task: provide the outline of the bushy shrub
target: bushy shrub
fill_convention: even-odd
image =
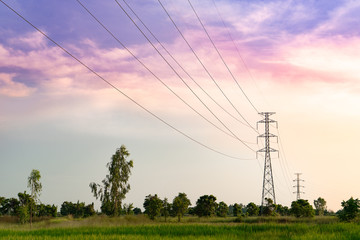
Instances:
[[[300,199],[296,201],[294,201],[292,202],[290,211],[292,215],[293,215],[296,217],[313,217],[315,213],[314,209],[313,208],[309,203],[308,200]]]
[[[343,208],[344,209],[340,210],[338,216],[341,221],[351,221],[357,217],[359,213],[360,205],[360,200],[358,199],[354,199],[352,196],[349,200],[345,201],[344,200],[341,204]]]

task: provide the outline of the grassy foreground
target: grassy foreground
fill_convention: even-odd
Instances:
[[[145,239],[149,240],[158,239],[271,239],[287,239],[322,239],[327,240],[352,239],[356,240],[360,239],[360,224],[356,223],[341,223],[331,220],[309,220],[301,222],[288,220],[284,223],[275,222],[271,221],[263,223],[233,223],[234,219],[228,218],[224,221],[214,219],[202,220],[193,218],[185,219],[184,223],[176,223],[152,222],[143,217],[117,218],[96,217],[91,219],[79,220],[67,219],[67,218],[51,220],[34,224],[30,231],[29,226],[23,226],[12,224],[0,223],[0,239],[19,239],[50,240],[55,239],[70,240],[74,239],[84,240],[107,239]],[[253,218],[252,222],[256,222]]]

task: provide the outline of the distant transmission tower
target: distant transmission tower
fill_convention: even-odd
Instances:
[[[300,178],[301,173],[296,173],[294,174],[298,176],[297,177],[294,181],[293,179],[294,183],[296,180],[296,185],[292,187],[296,187],[296,192],[292,192],[297,194],[296,199],[297,200],[301,199],[300,195],[301,193],[303,194],[306,192],[301,192],[301,187],[304,188],[304,186],[300,185],[300,181],[304,181],[303,182],[305,181],[301,179]]]
[[[277,122],[269,118],[269,116],[275,114],[274,112],[262,112],[258,114],[265,116],[264,117],[264,119],[260,121],[257,122],[260,123],[264,123],[265,125],[265,133],[258,136],[259,137],[265,138],[265,146],[264,148],[257,151],[258,152],[264,152],[265,154],[264,171],[263,180],[262,197],[261,210],[266,202],[266,199],[270,199],[273,200],[274,205],[276,202],[274,184],[272,171],[271,158],[271,152],[276,152],[278,151],[270,147],[270,137],[278,137],[275,135],[270,133],[269,131],[269,127],[270,123],[276,123],[276,128],[277,126]]]

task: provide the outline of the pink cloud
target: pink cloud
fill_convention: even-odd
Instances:
[[[24,84],[17,82],[13,81],[14,74],[8,74],[0,73],[0,95],[2,95],[10,97],[26,97],[31,95],[37,89],[29,87],[28,87]]]
[[[7,42],[13,46],[17,46],[22,47],[26,46],[32,48],[38,49],[45,48],[47,45],[47,39],[45,39],[42,35],[37,32],[30,32],[16,38],[12,38],[8,40],[9,41]]]
[[[360,39],[356,38],[351,38],[335,37],[326,39],[318,38],[314,36],[300,36],[286,45],[279,47],[279,53],[266,59],[259,61],[259,68],[272,73],[274,77],[273,81],[290,81],[294,83],[308,81],[319,81],[331,83],[348,81],[353,82],[357,81],[360,71],[358,67],[360,63],[359,57],[360,52],[356,46],[360,46]]]

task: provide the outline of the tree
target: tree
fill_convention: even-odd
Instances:
[[[5,197],[1,203],[0,211],[2,215],[6,215],[17,216],[19,211],[20,206],[20,202],[18,199],[14,198],[6,199]]]
[[[30,188],[31,192],[31,197],[34,201],[36,205],[36,201],[37,202],[39,196],[40,196],[42,188],[42,183],[41,185],[40,180],[41,176],[39,170],[33,169],[28,178],[28,188]],[[31,204],[30,209],[30,227],[32,224],[33,208]]]
[[[346,201],[342,201],[341,206],[344,208],[339,212],[338,217],[339,217],[341,221],[350,221],[356,218],[360,210],[360,200],[358,199],[354,199],[352,196],[350,199]]]
[[[26,191],[23,193],[18,193],[18,197],[20,205],[21,206],[28,206],[30,211],[30,206],[31,204],[33,209],[35,209],[36,206],[34,200],[31,196],[32,195],[27,194]]]
[[[288,216],[290,215],[290,211],[288,207],[287,206],[283,206],[280,204],[279,203],[276,207],[276,211],[279,215],[284,216]]]
[[[131,204],[124,204],[123,207],[123,213],[126,215],[133,215],[134,213],[133,209],[134,209],[133,203],[129,203]]]
[[[54,205],[50,205],[40,204],[38,205],[37,206],[37,214],[35,214],[39,217],[43,217],[45,216],[52,217],[56,217],[57,215],[57,207]]]
[[[172,209],[172,204],[169,203],[167,198],[164,198],[163,202],[162,200],[162,204],[161,215],[164,216],[165,220],[165,222],[167,221],[167,217],[169,216]]]
[[[24,224],[30,220],[30,217],[32,213],[30,210],[31,209],[35,210],[36,213],[36,205],[34,199],[30,196],[32,195],[27,194],[26,191],[23,193],[18,193],[19,203],[20,207],[19,205],[18,213],[19,219],[21,224]]]
[[[84,211],[84,216],[82,217],[86,217],[84,218],[92,216],[96,214],[94,207],[94,203],[90,203],[92,204],[85,205],[84,209],[83,213]]]
[[[324,199],[320,197],[316,200],[314,200],[315,212],[316,215],[323,216],[325,212],[327,207],[326,208],[326,203],[325,199]]]
[[[229,208],[226,203],[222,201],[222,202],[219,203],[217,207],[216,212],[217,216],[222,217],[226,217],[228,213],[229,209]]]
[[[73,203],[65,201],[66,202],[63,202],[60,208],[60,214],[63,216],[73,215],[74,211],[75,212],[74,208]]]
[[[184,193],[179,193],[173,200],[172,206],[174,213],[178,218],[178,221],[179,223],[181,219],[188,209],[188,208],[191,204],[190,200],[188,199],[186,194]]]
[[[133,160],[126,161],[130,154],[123,144],[115,153],[112,157],[110,162],[107,165],[109,173],[106,177],[102,182],[102,186],[93,182],[89,185],[93,194],[96,199],[100,199],[102,203],[101,208],[102,212],[108,215],[117,216],[120,214],[121,207],[121,203],[125,198],[126,193],[130,190],[130,185],[128,181],[131,174],[131,169],[133,166]]]
[[[242,211],[242,205],[240,204],[235,203],[233,206],[233,216],[237,216],[241,215]]]
[[[200,217],[204,216],[209,217],[214,215],[215,213],[216,207],[217,209],[216,197],[212,195],[203,195],[197,200],[195,208],[195,213]]]
[[[0,197],[0,216],[3,215],[4,215],[3,210],[3,203],[7,202],[6,201],[6,198],[4,197]]]
[[[263,207],[262,211],[262,215],[267,216],[272,216],[276,214],[276,206],[273,202],[273,200],[269,198],[265,198],[266,202],[266,205]]]
[[[260,209],[255,203],[251,202],[246,206],[246,212],[248,216],[258,216],[259,214]]]
[[[142,212],[140,208],[136,207],[133,209],[134,214],[137,215],[142,214]]]
[[[95,215],[94,204],[85,205],[85,203],[84,202],[80,202],[74,203],[65,201],[61,206],[60,211],[60,212],[62,216],[66,216],[71,215],[77,218],[87,217]]]
[[[156,195],[158,194],[152,195],[148,194],[150,195],[146,196],[143,206],[145,209],[145,214],[147,214],[148,215],[150,219],[154,220],[155,218],[156,217],[160,215],[163,204],[163,201]]]
[[[294,201],[292,202],[290,212],[296,217],[313,217],[314,215],[314,211],[313,207],[309,204],[308,200],[300,199],[296,201]]]
[[[196,215],[196,210],[195,212],[196,207],[189,207],[188,210],[188,214],[191,215]]]
[[[29,210],[27,205],[23,205],[25,206],[20,206],[18,210],[18,215],[20,223],[23,224],[27,223],[29,220]]]

